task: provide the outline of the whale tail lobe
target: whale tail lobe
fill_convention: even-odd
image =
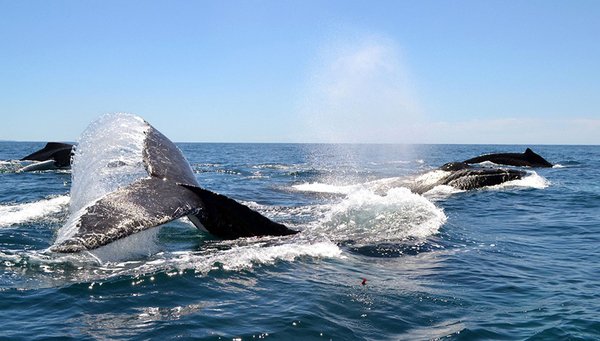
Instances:
[[[65,253],[92,250],[144,230],[187,216],[200,229],[204,229],[215,236],[224,239],[232,239],[244,237],[271,235],[277,236],[290,235],[299,232],[287,228],[285,225],[274,222],[257,212],[225,196],[190,185],[183,185],[157,178],[141,178],[126,186],[109,193],[87,207],[70,222],[67,230],[72,232],[58,239],[55,245],[50,248],[51,251]]]
[[[274,222],[259,213],[236,201],[223,195],[206,190],[199,187],[187,185],[181,185],[196,194],[203,204],[203,206],[199,213],[191,215],[190,218],[195,225],[200,228],[204,228],[211,234],[223,239],[233,239],[241,237],[246,237],[272,235],[278,236],[289,235],[299,232],[291,229],[282,224]],[[197,226],[199,222],[202,226]]]

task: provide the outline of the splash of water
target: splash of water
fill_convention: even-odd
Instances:
[[[71,203],[70,209],[71,213],[75,213],[104,195],[120,187],[126,186],[139,178],[146,177],[148,173],[145,169],[142,160],[143,143],[148,125],[139,117],[128,114],[107,114],[92,123],[80,137],[78,143],[73,160],[72,170]]]
[[[58,232],[56,243],[60,243],[78,232],[78,221],[85,212],[84,208],[91,205],[105,195],[119,188],[130,184],[137,179],[149,176],[143,165],[143,150],[145,134],[149,126],[145,121],[136,116],[128,114],[108,114],[101,117],[90,125],[81,135],[73,158],[70,211],[71,216],[65,225]]]
[[[447,218],[442,209],[437,207],[424,197],[413,193],[406,188],[392,188],[384,195],[380,195],[368,188],[364,188],[351,193],[344,199],[328,207],[323,216],[311,230],[312,233],[318,233],[329,236],[337,241],[350,241],[356,245],[362,245],[375,244],[383,242],[395,242],[413,238],[423,239],[436,234],[441,226],[446,222]]]

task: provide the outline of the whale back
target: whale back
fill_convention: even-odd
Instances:
[[[552,167],[552,165],[542,157],[534,152],[528,147],[524,153],[503,153],[487,154],[472,158],[464,161],[464,163],[471,164],[486,162],[492,162],[496,164],[519,167]]]
[[[45,147],[37,151],[26,156],[21,159],[23,161],[41,161],[54,160],[55,167],[68,167],[70,164],[72,152],[74,146],[70,144],[55,142],[48,142]]]
[[[450,175],[442,180],[439,184],[452,186],[452,187],[463,190],[471,190],[489,186],[499,185],[500,184],[509,181],[521,179],[526,175],[526,172],[520,170],[510,169],[488,168],[482,168],[478,169],[462,169],[454,172]]]

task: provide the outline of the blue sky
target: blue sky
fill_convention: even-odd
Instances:
[[[104,113],[125,112],[141,116],[174,141],[182,142],[313,142],[568,144],[600,144],[600,1],[240,1],[0,1],[0,139],[32,141],[75,141],[87,125]]]

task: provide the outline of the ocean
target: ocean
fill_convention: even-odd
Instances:
[[[228,196],[301,233],[292,236],[253,238],[223,241],[196,229],[186,217],[125,239],[111,250],[76,254],[54,254],[47,251],[70,216],[71,170],[17,172],[26,162],[16,160],[44,146],[42,142],[0,142],[0,340],[505,340],[600,340],[600,146],[270,144],[178,143],[202,187]],[[461,191],[442,185],[420,196],[405,188],[389,186],[382,193],[381,185],[428,172],[447,162],[460,161],[486,153],[523,152],[528,146],[553,164],[554,168],[528,168],[526,178],[473,191]]]

